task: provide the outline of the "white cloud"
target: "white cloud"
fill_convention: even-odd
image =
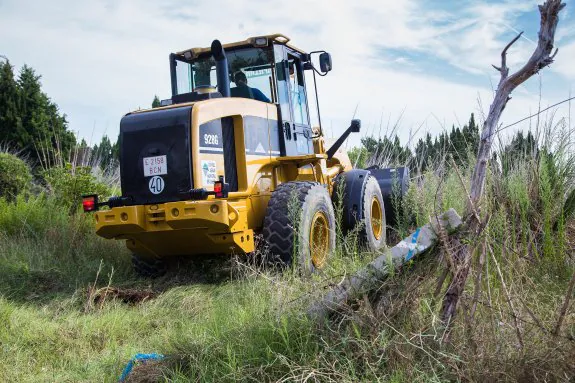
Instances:
[[[559,47],[559,51],[556,57],[555,63],[552,64],[552,68],[556,71],[560,73],[567,78],[575,85],[575,41],[565,45]]]
[[[457,118],[466,122],[469,113],[477,109],[477,95],[481,95],[486,109],[490,101],[489,77],[496,78],[489,64],[497,62],[501,48],[506,44],[505,27],[519,12],[533,8],[536,3],[519,1],[497,5],[478,3],[458,13],[443,11],[424,11],[425,1],[365,1],[360,4],[343,0],[307,2],[233,1],[138,1],[134,0],[89,2],[66,0],[47,2],[0,1],[0,53],[9,57],[18,67],[26,62],[42,75],[45,90],[69,117],[71,130],[79,131],[81,136],[97,140],[105,133],[115,138],[121,116],[132,109],[149,106],[155,93],[164,98],[169,97],[168,53],[195,46],[208,46],[215,37],[225,41],[234,41],[261,34],[281,32],[291,37],[294,44],[306,50],[325,49],[332,52],[335,70],[319,82],[323,121],[328,127],[332,121],[336,135],[344,129],[359,103],[358,116],[363,119],[365,127],[379,123],[382,112],[393,120],[404,111],[402,138],[407,139],[408,130],[428,121],[427,128],[436,131],[441,128],[432,114],[449,126]],[[399,73],[383,65],[375,66],[370,59],[378,47],[425,53],[465,71],[485,75],[485,85],[479,88],[464,79],[434,78],[426,74],[425,66],[406,57],[406,71]],[[537,104],[537,98],[524,90],[510,103],[503,118],[511,120],[524,115]],[[565,47],[553,68],[565,76],[572,76],[569,66],[574,53]],[[510,56],[511,65],[519,63],[531,49],[529,42],[521,41]]]

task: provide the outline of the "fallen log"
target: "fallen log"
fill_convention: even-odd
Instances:
[[[378,284],[387,277],[391,270],[404,264],[432,247],[438,239],[439,225],[442,229],[449,233],[462,226],[462,220],[453,208],[448,211],[438,216],[429,223],[422,227],[377,258],[353,276],[347,278],[326,294],[323,299],[313,304],[308,311],[308,317],[314,320],[325,319],[331,312],[336,312],[348,302],[361,297],[365,293],[378,288]]]

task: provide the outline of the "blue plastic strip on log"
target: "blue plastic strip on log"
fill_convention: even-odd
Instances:
[[[160,360],[164,359],[164,356],[160,354],[155,353],[149,354],[144,354],[138,353],[129,361],[123,371],[121,376],[119,380],[119,382],[124,382],[132,370],[135,363],[136,362],[140,361],[155,360]]]
[[[414,256],[417,242],[417,239],[421,230],[422,229],[418,228],[417,229],[412,236],[411,246],[408,253],[405,258],[406,263],[408,261]]]

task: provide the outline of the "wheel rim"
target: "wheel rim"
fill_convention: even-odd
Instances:
[[[311,260],[315,267],[320,268],[325,264],[328,255],[329,247],[329,223],[326,214],[322,211],[317,211],[313,216],[310,230],[309,245],[311,256]]]
[[[373,234],[376,240],[380,240],[382,235],[383,229],[382,211],[380,202],[376,196],[373,196],[371,204],[371,226]]]

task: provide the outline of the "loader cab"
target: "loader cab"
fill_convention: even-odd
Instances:
[[[306,87],[305,73],[314,70],[310,55],[287,44],[290,38],[280,35],[272,35],[263,37],[252,38],[240,43],[228,44],[224,46],[227,63],[231,97],[245,97],[275,104],[278,109],[278,119],[277,130],[270,131],[270,135],[274,135],[278,138],[270,137],[270,142],[279,141],[279,153],[274,155],[287,156],[296,156],[314,153],[312,126],[311,126],[308,95]],[[170,63],[172,86],[172,103],[180,103],[222,97],[219,87],[216,61],[208,49],[203,48],[185,51],[170,55]],[[243,84],[237,83],[238,73],[247,80],[247,87],[240,89]],[[316,106],[319,114],[319,106],[316,98]],[[327,68],[322,64],[322,71]],[[327,71],[331,70],[331,62]]]
[[[284,45],[274,44],[277,101],[279,112],[280,124],[279,135],[282,155],[293,156],[309,154],[313,153],[312,133],[304,73],[304,67],[305,57],[299,52]]]

